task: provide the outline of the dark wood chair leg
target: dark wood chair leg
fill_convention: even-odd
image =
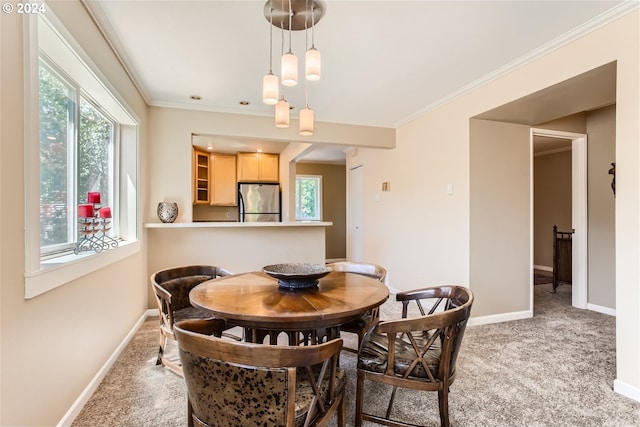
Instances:
[[[450,423],[449,423],[448,400],[448,394],[449,392],[448,387],[445,386],[443,390],[438,391],[439,405],[439,409],[441,421],[441,427],[449,427]]]
[[[193,413],[193,409],[190,401],[189,398],[187,402],[188,408],[188,427],[194,427]]]
[[[364,374],[358,370],[357,377],[356,400],[355,427],[361,427],[362,423],[363,403]]]
[[[160,337],[160,338],[158,354],[157,358],[156,365],[158,365],[162,364],[162,360],[164,352],[164,349],[167,343],[166,338],[161,332]]]
[[[342,396],[340,404],[339,402],[338,412],[337,417],[338,415],[338,427],[346,427],[346,405],[344,396]]]

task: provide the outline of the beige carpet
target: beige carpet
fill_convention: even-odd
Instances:
[[[559,286],[557,294],[551,294],[551,284],[535,286],[535,315],[531,319],[467,328],[458,362],[458,376],[451,388],[450,399],[451,426],[588,426],[640,426],[640,404],[613,392],[612,385],[615,378],[615,317],[570,307],[571,286]],[[182,378],[155,364],[157,345],[157,318],[146,321],[75,421],[72,426],[186,426],[186,396]],[[414,423],[429,426],[439,426],[437,394],[399,391],[394,415]],[[340,362],[349,374],[347,424],[353,426],[355,392],[355,355],[344,351]],[[368,406],[385,409],[384,398],[388,392],[379,386],[367,395]],[[400,309],[395,301],[389,301],[382,308],[382,318],[400,317]],[[353,337],[348,337],[348,345],[353,345]]]

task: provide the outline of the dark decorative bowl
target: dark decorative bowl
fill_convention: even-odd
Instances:
[[[321,264],[299,263],[284,263],[265,266],[261,270],[268,275],[277,279],[280,287],[288,289],[306,289],[315,287],[318,283],[319,279],[329,274],[332,270]]]

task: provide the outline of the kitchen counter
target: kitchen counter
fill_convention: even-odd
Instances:
[[[216,221],[212,222],[191,222],[169,223],[146,223],[144,228],[151,228],[155,229],[162,228],[236,228],[258,228],[265,227],[269,228],[273,227],[277,228],[282,227],[323,227],[332,226],[333,222],[313,221],[279,222],[243,222],[221,221]]]

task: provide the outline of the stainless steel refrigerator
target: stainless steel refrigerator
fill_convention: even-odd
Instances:
[[[241,222],[281,222],[281,217],[280,188],[278,184],[244,183],[238,183],[239,195],[239,210]]]

